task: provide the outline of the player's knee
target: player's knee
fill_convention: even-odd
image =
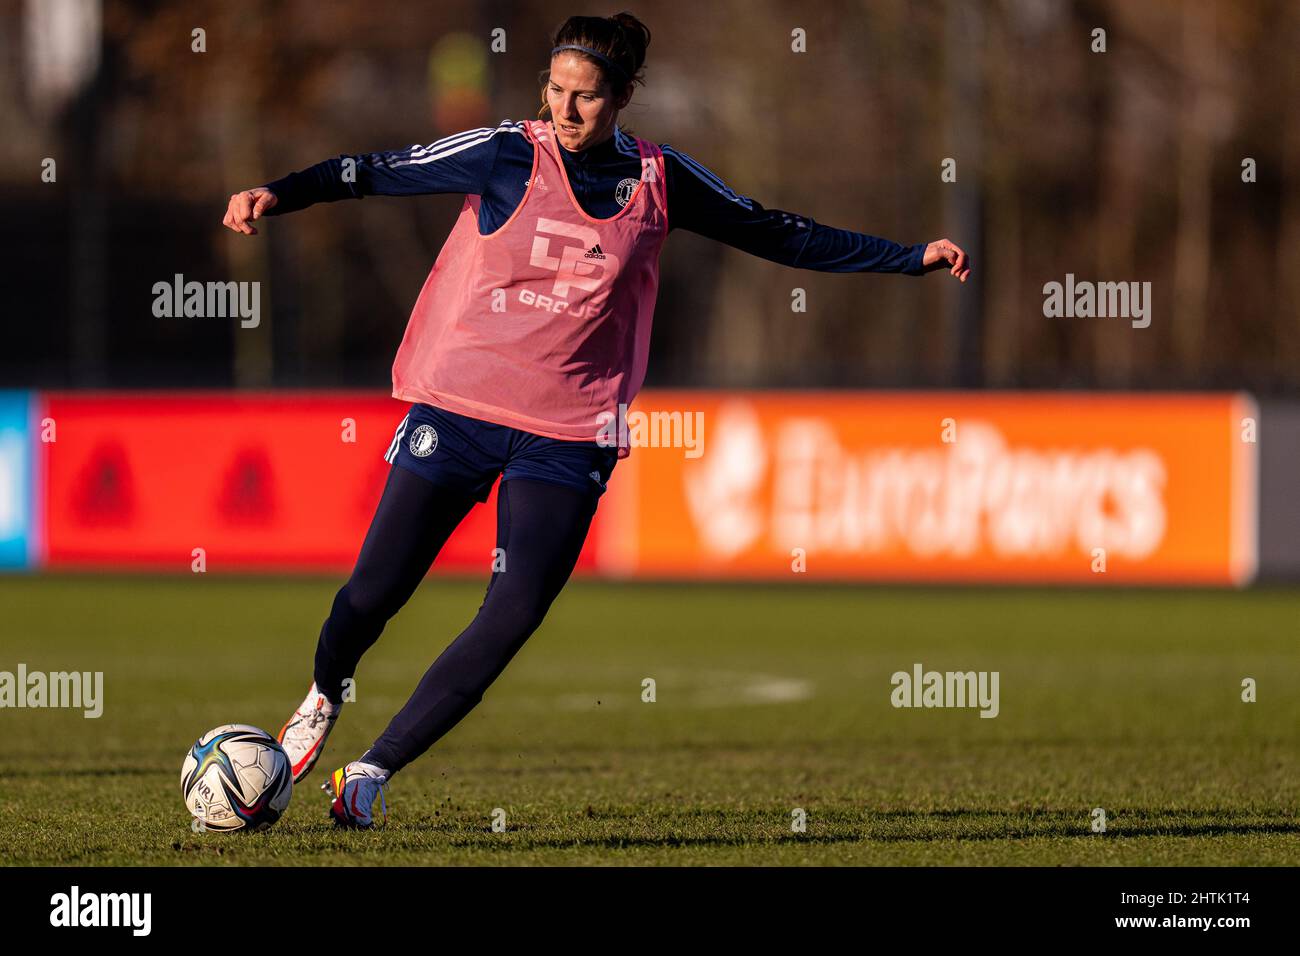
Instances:
[[[489,596],[479,613],[489,616],[501,627],[509,631],[518,638],[525,638],[530,635],[540,626],[546,615],[551,602],[543,595],[531,593],[523,594],[506,594],[501,591]]]
[[[334,603],[334,614],[351,620],[387,620],[396,610],[386,598],[383,592],[378,589],[367,587],[351,579],[337,592]]]

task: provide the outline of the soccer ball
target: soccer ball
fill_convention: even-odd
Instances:
[[[266,829],[277,821],[289,804],[293,785],[290,761],[279,743],[260,728],[243,724],[227,724],[209,731],[198,739],[185,757],[181,773],[181,788],[186,807],[205,829],[223,831]]]

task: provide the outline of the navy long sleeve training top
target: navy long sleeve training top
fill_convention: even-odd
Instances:
[[[277,204],[267,215],[285,214],[318,203],[375,195],[410,195],[452,193],[482,196],[478,231],[487,235],[506,221],[522,200],[533,165],[533,146],[524,135],[523,122],[506,120],[497,126],[470,130],[407,149],[337,157],[265,185],[276,194]],[[792,267],[829,272],[881,272],[921,275],[925,243],[907,246],[874,236],[819,224],[809,217],[764,207],[753,199],[736,193],[711,171],[686,154],[666,144],[660,147],[664,155],[669,227],[685,229],[771,261]],[[616,215],[631,190],[617,188],[624,179],[640,179],[641,163],[634,139],[618,127],[613,138],[578,152],[559,148],[575,197],[590,217],[607,218]]]

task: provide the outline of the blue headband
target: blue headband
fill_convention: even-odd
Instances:
[[[627,77],[626,71],[608,57],[593,49],[577,44],[564,44],[553,48],[551,54],[552,58],[560,51],[571,49],[581,51],[594,58],[609,70],[615,72],[626,81]]]

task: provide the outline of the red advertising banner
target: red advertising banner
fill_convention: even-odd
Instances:
[[[55,441],[44,443],[46,562],[50,567],[139,568],[188,572],[200,547],[209,572],[237,570],[348,570],[354,563],[391,466],[383,458],[408,405],[369,393],[48,394],[45,413],[53,421]],[[490,572],[496,521],[495,491],[485,506],[476,507],[443,549],[436,566],[441,570]],[[588,552],[579,566],[592,563]]]

